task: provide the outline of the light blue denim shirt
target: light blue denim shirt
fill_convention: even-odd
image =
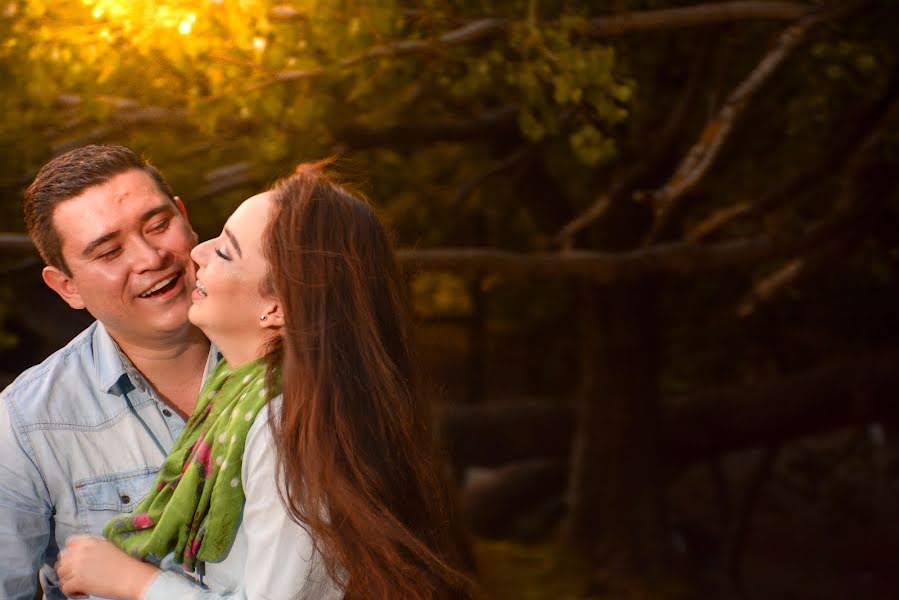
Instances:
[[[63,599],[53,567],[67,538],[74,534],[100,534],[111,516],[129,512],[148,491],[160,465],[184,426],[184,420],[166,406],[115,343],[103,325],[96,321],[67,345],[40,364],[24,372],[0,394],[0,584],[0,598],[7,600],[33,600],[38,571],[47,600]],[[204,379],[220,357],[211,347]]]

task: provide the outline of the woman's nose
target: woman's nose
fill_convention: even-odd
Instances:
[[[206,264],[206,258],[208,255],[208,248],[211,240],[207,241],[199,244],[193,248],[190,254],[192,259],[198,264],[202,266]]]

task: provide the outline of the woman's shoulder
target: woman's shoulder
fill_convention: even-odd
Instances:
[[[247,447],[251,442],[251,440],[255,440],[260,437],[271,436],[271,418],[277,418],[280,416],[283,399],[283,395],[279,395],[269,400],[259,411],[247,435]]]
[[[258,412],[246,438],[243,454],[243,474],[245,482],[248,475],[261,467],[267,467],[269,463],[275,461],[274,444],[271,426],[271,419],[279,417],[282,404],[282,396],[279,395],[266,403]]]

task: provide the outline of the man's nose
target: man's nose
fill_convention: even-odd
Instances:
[[[158,270],[166,266],[168,260],[169,254],[164,248],[158,247],[148,241],[142,238],[136,242],[133,255],[133,264],[137,272],[153,270]]]

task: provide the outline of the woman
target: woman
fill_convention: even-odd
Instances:
[[[324,173],[321,163],[302,166],[271,190],[246,200],[228,220],[221,236],[197,246],[191,254],[199,266],[190,317],[225,356],[205,385],[195,411],[161,470],[153,489],[132,514],[112,521],[104,532],[114,543],[87,537],[70,541],[57,568],[64,593],[146,600],[234,595],[251,598],[467,598],[474,595],[455,528],[448,492],[429,428],[430,410],[415,394],[401,285],[389,239],[370,206]],[[151,565],[170,552],[196,577],[192,579]]]

